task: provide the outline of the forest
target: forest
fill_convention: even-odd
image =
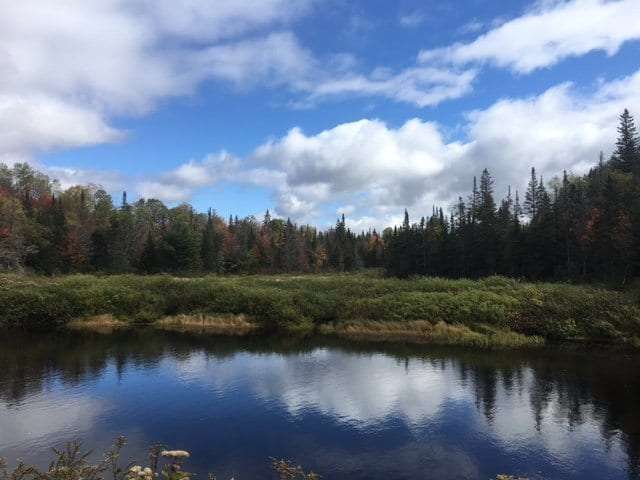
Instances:
[[[485,169],[473,183],[471,194],[446,209],[434,207],[431,213],[412,223],[406,210],[403,225],[357,233],[348,228],[343,214],[332,228],[323,231],[308,225],[297,225],[288,219],[273,218],[267,210],[263,219],[230,217],[224,220],[212,209],[202,214],[186,203],[170,208],[157,199],[142,199],[129,203],[125,192],[117,205],[107,192],[94,184],[61,189],[59,183],[26,164],[0,165],[0,270],[51,275],[74,273],[167,273],[191,275],[214,273],[269,273],[343,272],[369,268],[383,269],[387,275],[401,277],[424,275],[457,278],[476,278],[494,275],[540,280],[597,281],[619,286],[629,284],[640,272],[640,141],[632,115],[626,109],[620,116],[614,153],[606,160],[601,153],[599,162],[584,175],[565,174],[546,183],[532,167],[526,192],[510,191],[501,201],[496,200],[492,175]]]

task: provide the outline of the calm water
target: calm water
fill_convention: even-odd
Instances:
[[[637,479],[640,450],[640,358],[623,354],[538,352],[534,353],[471,353],[463,350],[349,345],[311,341],[290,341],[207,339],[156,333],[137,333],[114,336],[4,338],[0,350],[0,456],[44,464],[48,447],[79,438],[95,449],[105,448],[121,433],[129,438],[128,454],[139,455],[154,441],[192,451],[191,472],[215,471],[219,478],[270,478],[268,457],[290,458],[330,479],[423,479],[487,479],[504,472],[549,479]]]

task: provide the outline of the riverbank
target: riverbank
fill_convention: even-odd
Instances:
[[[406,280],[383,278],[370,274],[341,275],[217,276],[190,278],[164,276],[103,276],[77,275],[61,277],[0,276],[0,327],[28,330],[48,330],[68,327],[109,330],[139,326],[217,334],[245,335],[266,332],[312,332],[356,339],[466,345],[482,347],[512,347],[535,346],[548,342],[600,342],[640,347],[640,308],[633,298],[620,292],[584,286],[542,283],[528,283],[500,277],[492,277],[480,280],[449,280],[437,278],[421,278]]]

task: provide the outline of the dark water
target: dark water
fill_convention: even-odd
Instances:
[[[192,452],[189,469],[200,474],[214,470],[223,479],[234,475],[236,479],[271,478],[268,457],[290,458],[330,479],[399,479],[404,478],[447,479],[487,479],[506,472],[538,479],[637,479],[640,450],[640,358],[623,353],[573,352],[495,353],[447,349],[345,345],[331,342],[214,339],[145,332],[112,336],[50,336],[33,338],[3,337],[0,352],[0,456],[45,464],[48,447],[78,438],[95,449],[105,448],[121,433],[129,438],[128,454],[140,457],[148,445],[157,441]]]

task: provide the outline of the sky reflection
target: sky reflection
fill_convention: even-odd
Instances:
[[[640,392],[624,373],[638,367],[637,357],[621,359],[613,371],[604,365],[584,371],[586,357],[573,354],[472,354],[443,350],[403,352],[313,343],[286,346],[256,341],[195,339],[143,333],[144,338],[91,337],[81,341],[48,342],[46,350],[33,339],[24,348],[0,352],[0,456],[44,462],[42,455],[49,446],[79,437],[94,448],[105,448],[120,433],[130,438],[129,454],[138,455],[155,440],[193,452],[192,469],[200,473],[213,470],[221,477],[234,475],[238,478],[262,478],[268,473],[268,457],[288,457],[331,478],[487,478],[504,471],[536,478],[637,478],[638,422],[634,406]]]

